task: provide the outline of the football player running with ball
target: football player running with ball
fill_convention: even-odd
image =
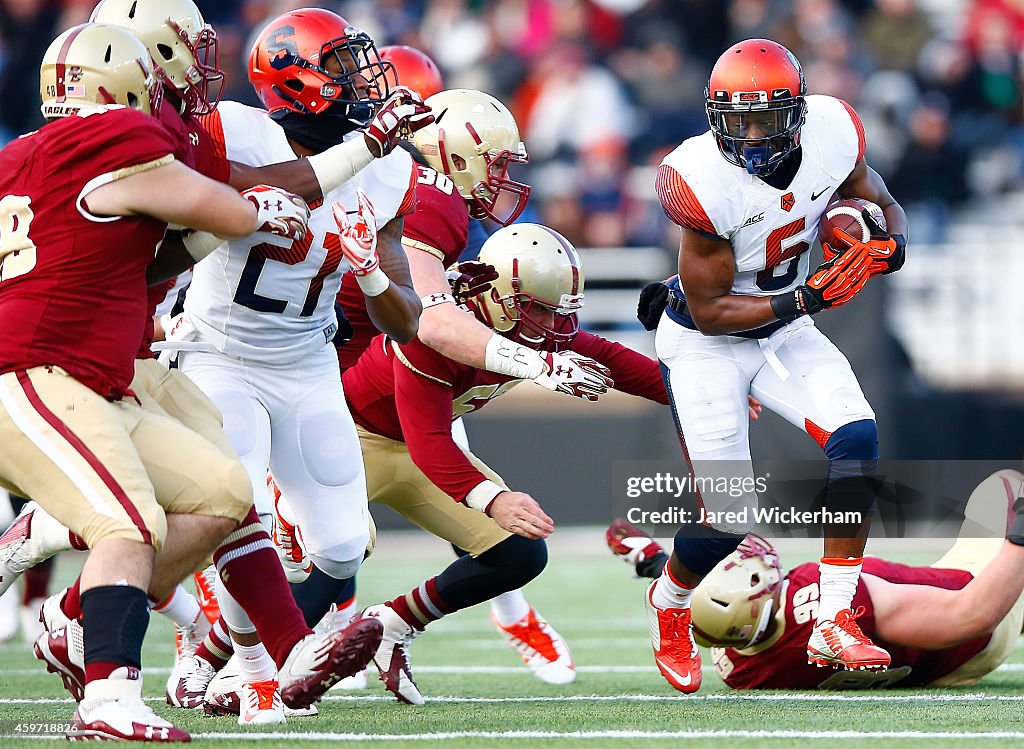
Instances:
[[[695,477],[752,477],[746,415],[748,394],[815,438],[829,460],[825,504],[830,511],[860,512],[865,519],[859,526],[825,526],[824,553],[820,561],[821,599],[806,651],[811,662],[851,669],[885,668],[890,657],[859,629],[850,605],[857,590],[873,493],[873,474],[878,455],[875,417],[845,356],[814,326],[811,315],[849,302],[873,275],[893,272],[902,265],[907,235],[907,216],[864,159],[865,135],[860,118],[846,102],[827,96],[808,96],[800,62],[784,47],[770,40],[754,39],[735,44],[722,55],[713,68],[705,97],[710,130],[681,144],[665,158],[658,170],[656,189],[666,213],[681,229],[678,278],[671,281],[668,305],[657,329],[656,345],[686,459]],[[666,573],[648,588],[646,602],[657,666],[674,688],[690,693],[700,688],[701,666],[690,623],[690,596],[700,580],[737,547],[749,528],[737,523],[717,522],[680,528]],[[852,244],[808,276],[810,253],[820,219],[833,193],[870,200],[882,208],[891,235]],[[753,491],[738,497],[710,490],[699,497],[707,511],[718,513],[752,508],[758,500]]]

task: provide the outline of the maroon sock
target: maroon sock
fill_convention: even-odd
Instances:
[[[213,665],[216,670],[223,668],[233,653],[233,645],[224,622],[223,618],[219,618],[212,626],[210,631],[205,639],[197,648],[195,654]]]
[[[254,508],[214,553],[213,559],[226,589],[249,616],[260,638],[278,667],[282,666],[295,643],[312,632],[293,598],[282,568],[269,536],[260,522]]]
[[[88,551],[89,547],[81,536],[69,530],[68,532],[69,536],[69,541],[73,550]]]
[[[404,621],[417,630],[423,630],[426,625],[441,618],[455,610],[446,604],[438,594],[434,577],[430,578],[412,591],[387,603]]]
[[[54,559],[51,557],[43,562],[26,570],[22,578],[24,582],[22,597],[22,604],[26,606],[38,599],[47,597],[49,585],[52,575]]]
[[[79,620],[82,618],[82,612],[80,600],[80,589],[81,579],[79,576],[67,590],[61,602],[61,609],[68,618]]]

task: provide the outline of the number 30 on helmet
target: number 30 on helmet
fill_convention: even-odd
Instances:
[[[762,39],[752,39],[738,43],[724,52],[713,67],[705,93],[707,117],[721,153],[731,163],[759,176],[770,175],[799,144],[800,130],[806,118],[806,85],[800,63],[787,48],[773,41]]]

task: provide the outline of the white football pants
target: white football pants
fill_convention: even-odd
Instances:
[[[875,417],[846,358],[806,315],[790,323],[763,340],[731,336],[707,336],[684,327],[663,314],[656,335],[657,358],[669,369],[669,392],[677,417],[677,424],[694,476],[726,477],[738,487],[741,479],[753,479],[749,442],[748,393],[761,401],[763,405],[810,434],[823,448],[830,434],[846,424]],[[702,485],[701,498],[706,509],[717,512],[751,510],[757,503],[756,493],[704,490]],[[746,534],[750,526],[714,525],[718,530]]]
[[[179,353],[179,366],[222,411],[225,435],[236,450],[252,482],[257,512],[262,516],[273,514],[266,485],[268,467],[288,500],[290,513],[302,530],[304,544],[311,559],[325,573],[340,580],[355,576],[370,537],[365,474],[356,430],[343,393],[335,347],[329,345],[291,365],[268,365],[212,353],[190,351]]]

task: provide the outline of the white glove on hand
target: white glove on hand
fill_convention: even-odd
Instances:
[[[548,365],[548,371],[533,380],[551,390],[557,391],[590,401],[596,401],[598,397],[614,385],[610,370],[599,362],[570,350],[554,353],[542,353]]]
[[[333,207],[333,212],[339,231],[342,252],[351,265],[355,276],[366,276],[379,268],[379,258],[377,252],[377,231],[373,206],[370,200],[362,190],[357,188],[358,207],[355,216],[351,217],[340,202],[336,202]]]
[[[302,240],[305,236],[310,215],[310,209],[304,200],[299,196],[282,189],[267,185],[258,185],[242,192],[241,195],[247,199],[256,207],[258,227],[255,231],[268,233],[294,241]]]
[[[419,95],[406,87],[399,86],[394,89],[392,94],[380,107],[364,132],[366,143],[372,154],[378,158],[388,154],[397,146],[399,141],[433,122],[434,118],[430,109]]]

